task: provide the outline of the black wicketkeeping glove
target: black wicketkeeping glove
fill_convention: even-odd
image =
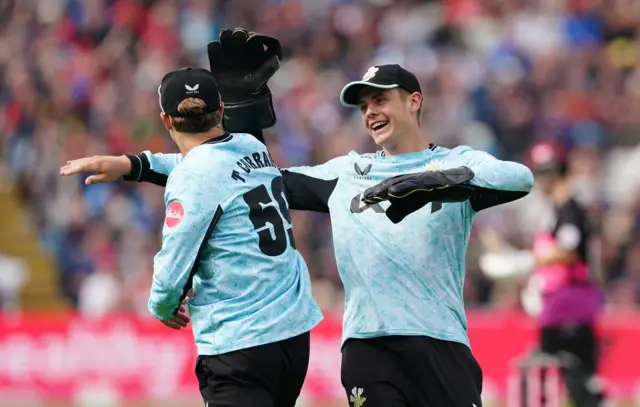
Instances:
[[[218,41],[214,41],[208,44],[207,50],[211,71],[217,82],[224,105],[223,129],[230,132],[243,132],[251,130],[259,130],[271,127],[276,123],[276,117],[272,102],[272,98],[267,82],[279,68],[282,57],[281,45],[277,39],[249,32],[241,28],[222,30]]]
[[[364,191],[362,200],[368,205],[387,200],[392,204],[386,211],[387,217],[394,223],[398,223],[410,214],[420,209],[430,202],[462,202],[468,200],[475,192],[475,188],[465,183],[474,177],[473,171],[467,167],[460,167],[452,169],[437,171],[429,171],[417,173],[399,175],[388,179]]]

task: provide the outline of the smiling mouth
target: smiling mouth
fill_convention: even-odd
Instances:
[[[389,122],[387,121],[378,121],[376,122],[375,122],[370,126],[373,131],[376,132],[382,129],[387,126]]]

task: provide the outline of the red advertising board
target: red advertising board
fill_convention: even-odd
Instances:
[[[199,396],[193,370],[196,353],[190,330],[171,331],[155,320],[126,315],[114,316],[101,320],[90,320],[67,314],[28,314],[17,317],[0,314],[0,405],[21,402],[75,402],[83,400],[158,401],[198,402]],[[470,336],[473,350],[484,371],[484,396],[488,402],[504,400],[510,367],[513,361],[535,345],[536,333],[533,322],[522,314],[499,311],[470,311],[468,315]],[[599,329],[603,340],[602,375],[611,394],[629,400],[640,393],[640,312],[610,313],[600,319]],[[310,403],[342,402],[345,398],[340,382],[340,321],[327,317],[323,323],[313,331],[310,365],[302,399]]]

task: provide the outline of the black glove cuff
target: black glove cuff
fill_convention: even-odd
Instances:
[[[237,102],[225,102],[224,109],[224,115],[222,123],[223,127],[227,132],[234,133],[250,133],[275,126],[276,120],[276,115],[273,107],[272,96],[268,88],[266,86],[260,95],[249,100]]]
[[[131,164],[131,172],[128,174],[123,176],[123,181],[140,181],[141,176],[143,171],[143,167],[142,156],[146,160],[148,165],[148,161],[147,157],[142,154],[140,155],[125,155],[129,160]]]
[[[158,173],[152,170],[150,162],[148,158],[145,154],[140,154],[138,155],[127,155],[127,157],[130,161],[132,170],[129,174],[123,176],[123,180],[126,181],[148,182],[160,186],[166,186],[168,176],[165,174]]]

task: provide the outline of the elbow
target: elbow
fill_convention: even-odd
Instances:
[[[531,170],[526,166],[522,164],[514,162],[502,162],[507,164],[502,172],[504,181],[503,187],[502,189],[522,193],[524,197],[531,192],[534,186],[534,176]]]
[[[527,167],[523,165],[520,164],[522,168],[521,170],[522,174],[522,191],[527,193],[527,194],[531,192],[533,188],[535,183],[533,174],[531,170]]]
[[[474,197],[470,199],[471,205],[474,211],[480,211],[488,208],[518,200],[528,195],[534,187],[534,177],[530,169],[522,164],[510,162],[506,162],[506,166],[501,170],[502,177],[501,181],[481,187],[475,186],[476,192]]]

